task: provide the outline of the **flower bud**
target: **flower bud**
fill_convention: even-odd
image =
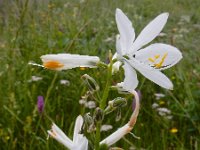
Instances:
[[[113,102],[113,107],[123,107],[127,105],[127,100],[124,98],[118,97],[114,99]]]
[[[84,122],[85,128],[86,128],[88,133],[89,133],[95,130],[94,121],[92,117],[91,118],[90,113],[88,113],[84,115]]]
[[[115,100],[109,101],[108,105],[104,111],[105,114],[109,114],[110,113],[118,108],[119,108],[123,107],[127,105],[127,100],[125,98],[117,97],[118,98],[113,99]]]
[[[104,118],[104,114],[103,110],[98,107],[95,109],[94,116],[94,120],[97,122],[102,121]]]
[[[91,92],[94,92],[99,90],[100,89],[99,86],[95,80],[90,76],[86,74],[85,74],[80,78],[82,78],[84,82],[88,87]]]

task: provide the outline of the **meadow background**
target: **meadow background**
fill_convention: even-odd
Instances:
[[[174,82],[174,90],[170,91],[163,89],[138,74],[140,80],[139,87],[136,89],[141,91],[142,98],[141,103],[141,108],[138,120],[132,132],[142,138],[139,140],[128,134],[113,146],[125,148],[126,149],[165,150],[183,150],[187,149],[196,150],[200,149],[200,66],[200,0],[100,0],[0,0],[0,150],[17,149],[38,149],[36,150],[45,149],[66,149],[56,141],[52,139],[46,140],[47,136],[46,130],[50,129],[51,123],[50,117],[68,136],[72,137],[73,133],[74,120],[78,115],[90,111],[94,111],[80,105],[79,101],[81,97],[85,93],[86,89],[80,77],[86,73],[93,77],[99,83],[101,90],[105,87],[106,73],[103,69],[76,69],[60,72],[50,71],[35,66],[27,65],[30,60],[41,64],[40,56],[49,53],[75,53],[91,55],[98,55],[102,61],[107,62],[109,49],[115,53],[115,37],[118,33],[115,21],[115,9],[119,8],[124,11],[132,22],[137,35],[145,25],[155,17],[162,12],[169,12],[170,14],[167,24],[163,30],[163,34],[154,40],[154,42],[164,42],[178,47],[183,52],[183,58],[179,64],[163,72]],[[102,132],[102,139],[127,122],[132,111],[131,104],[133,98],[129,95],[121,95],[128,99],[128,106],[122,109],[122,118],[119,122],[115,122],[115,114],[111,114],[104,122],[113,126],[113,129],[106,132]],[[44,114],[41,116],[37,110],[37,97],[40,95],[44,96],[46,102]],[[114,85],[123,80],[123,71],[122,71],[113,76],[112,83]],[[172,113],[163,115],[156,109],[151,107],[157,103],[159,108],[167,108]],[[120,94],[115,91],[110,91],[109,100],[111,100]],[[161,93],[166,96],[156,99],[155,93]],[[32,75],[43,78],[38,81],[32,80]],[[61,84],[60,80],[68,80],[70,84]],[[99,94],[103,94],[100,90]]]

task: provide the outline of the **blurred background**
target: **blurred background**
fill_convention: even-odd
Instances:
[[[113,146],[125,149],[172,150],[187,149],[196,150],[200,149],[200,66],[199,68],[200,60],[200,0],[102,0],[0,0],[0,150],[17,149],[65,149],[64,147],[52,139],[46,140],[47,134],[46,130],[50,129],[52,119],[69,137],[73,137],[73,131],[74,121],[77,116],[88,112],[93,112],[98,103],[91,99],[92,107],[82,104],[80,100],[87,90],[80,77],[86,73],[93,77],[100,86],[99,94],[101,95],[106,82],[106,72],[102,69],[92,69],[80,68],[61,72],[50,71],[39,67],[28,65],[29,61],[33,61],[41,64],[40,56],[49,53],[67,53],[91,55],[98,55],[102,61],[107,62],[109,49],[115,54],[115,37],[118,33],[115,21],[115,9],[119,8],[123,10],[132,22],[135,29],[136,35],[154,18],[162,12],[169,12],[170,15],[167,23],[162,33],[153,41],[167,43],[175,46],[180,49],[183,54],[183,58],[176,66],[163,72],[172,80],[174,86],[174,90],[170,91],[164,89],[145,79],[138,73],[140,83],[137,89],[141,94],[141,108],[138,120],[132,132],[141,138],[139,141],[130,134],[127,135]],[[127,122],[132,112],[131,106],[133,97],[130,95],[121,95],[128,99],[128,105],[122,109],[120,121],[116,121],[116,113],[113,113],[104,119],[105,124],[112,126],[112,129],[102,132],[102,139],[110,134]],[[123,80],[123,71],[122,71],[113,76],[112,83],[114,85]],[[45,107],[38,110],[38,96],[42,96],[45,102]],[[108,100],[111,100],[119,95],[116,91],[111,91]]]

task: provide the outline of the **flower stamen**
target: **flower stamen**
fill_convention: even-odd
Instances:
[[[149,60],[149,61],[153,63],[155,64],[153,64],[155,68],[161,68],[168,54],[166,52],[158,63],[155,63],[158,58],[159,60],[160,56],[159,54],[154,56],[152,59],[151,57],[147,59]]]
[[[159,63],[155,64],[154,63],[155,68],[161,68],[168,54],[166,52],[163,57],[161,59]]]
[[[52,70],[57,69],[61,68],[65,65],[57,61],[51,60],[51,61],[45,62],[44,61],[43,66],[48,69],[54,69]]]

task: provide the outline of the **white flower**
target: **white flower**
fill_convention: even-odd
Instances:
[[[46,55],[42,55],[41,58],[43,65],[39,65],[34,63],[28,63],[30,64],[40,66],[48,69],[55,70],[65,70],[74,68],[79,67],[87,67],[92,68],[96,67],[97,63],[100,61],[99,57],[95,56],[80,55],[76,54],[48,54]]]
[[[159,105],[157,103],[153,103],[152,106],[153,109],[157,108]]]
[[[170,110],[167,108],[157,108],[157,110],[161,116],[168,114],[171,114],[171,110]]]
[[[135,33],[132,24],[128,18],[120,9],[116,9],[116,20],[118,29],[120,34],[117,38],[116,45],[117,54],[117,58],[124,63],[123,68],[125,72],[125,77],[124,81],[120,84],[123,88],[129,91],[133,90],[137,87],[138,83],[137,76],[135,69],[147,78],[152,81],[164,88],[169,89],[173,89],[173,85],[171,81],[160,71],[171,67],[177,63],[182,57],[181,52],[176,48],[170,45],[160,43],[152,44],[143,49],[142,47],[149,43],[158,36],[161,31],[166,23],[168,18],[168,13],[163,13],[158,16],[152,21],[144,28],[135,40]]]
[[[83,119],[82,116],[79,115],[76,120],[75,125],[73,139],[73,141],[66,136],[61,129],[54,124],[52,126],[51,130],[48,130],[48,134],[62,144],[66,147],[71,150],[87,150],[88,148],[88,141],[86,137],[82,134],[80,134],[83,123]]]
[[[60,80],[60,84],[69,86],[70,85],[70,81],[66,80],[62,79],[64,80]]]
[[[101,131],[107,131],[112,129],[113,127],[114,126],[110,125],[105,124],[101,126]]]
[[[85,103],[85,107],[86,107],[90,109],[96,108],[96,103],[93,101],[89,101]]]
[[[161,93],[156,93],[154,94],[156,98],[156,100],[162,99],[161,98],[165,97],[165,95]]]
[[[28,79],[28,82],[32,82],[35,81],[35,82],[39,81],[43,79],[42,77],[34,76],[33,75],[29,81]]]

